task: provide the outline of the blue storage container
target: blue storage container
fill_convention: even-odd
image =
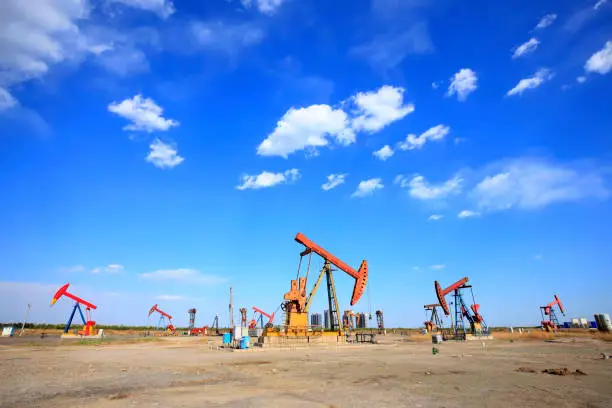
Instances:
[[[231,342],[231,333],[224,333],[222,339],[223,344],[230,344]]]
[[[563,325],[564,328],[569,329],[570,327],[570,322],[564,322]]]
[[[590,321],[589,323],[589,327],[595,329],[597,328],[597,324],[596,321]]]
[[[248,336],[243,336],[240,340],[240,349],[248,349],[250,345],[250,337]]]

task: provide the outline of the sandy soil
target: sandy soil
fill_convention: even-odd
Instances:
[[[172,337],[143,342],[136,339],[98,344],[63,343],[51,338],[26,341],[22,339],[0,339],[0,407],[55,407],[59,406],[116,407],[341,407],[543,407],[612,407],[612,359],[602,360],[599,353],[612,354],[612,344],[589,338],[564,338],[554,342],[538,340],[524,341],[494,340],[485,342],[447,343],[438,346],[440,354],[432,355],[432,344],[424,341],[416,342],[405,336],[383,336],[379,345],[316,346],[311,348],[259,349],[233,352],[216,350],[219,338],[190,338]],[[586,375],[573,374],[562,376],[541,373],[545,369],[566,367],[569,371],[582,370]]]

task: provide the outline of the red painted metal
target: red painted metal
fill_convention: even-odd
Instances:
[[[468,278],[464,276],[464,278],[456,282],[445,289],[442,289],[438,281],[435,281],[435,289],[438,300],[440,305],[447,316],[451,313],[448,305],[444,297],[449,293],[463,286],[468,282]]]
[[[550,310],[557,304],[562,314],[563,313],[564,315],[564,308],[558,296],[556,294],[554,295],[555,301],[551,302],[545,306],[544,307],[543,306],[545,315],[549,315],[550,314]]]
[[[266,317],[269,319],[268,323],[272,323],[274,318],[275,313],[272,313],[271,315],[258,308],[254,306],[251,308],[256,312],[257,312]]]
[[[53,297],[51,303],[51,307],[63,296],[71,299],[83,305],[88,308],[96,310],[97,306],[91,303],[68,292],[67,290],[70,284],[68,283],[59,288]]]
[[[309,239],[303,233],[298,233],[295,238],[297,242],[305,246],[307,249],[300,254],[303,256],[313,252],[317,254],[328,261],[332,264],[352,277],[356,280],[351,299],[351,305],[356,304],[364,293],[368,277],[368,265],[367,260],[363,260],[358,271],[354,269]]]
[[[169,319],[170,321],[172,318],[172,316],[158,308],[158,305],[156,304],[152,306],[149,312],[149,317],[152,313],[156,312],[160,313],[163,316]]]

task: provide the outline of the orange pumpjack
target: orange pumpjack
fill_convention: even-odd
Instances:
[[[284,296],[285,302],[281,304],[281,309],[286,312],[285,327],[284,335],[304,336],[308,335],[308,310],[312,299],[318,288],[323,276],[326,275],[327,279],[330,324],[333,329],[337,329],[337,334],[342,335],[342,320],[338,313],[339,308],[332,276],[332,264],[336,267],[355,279],[350,305],[355,305],[363,295],[366,287],[368,276],[368,265],[367,260],[363,260],[357,271],[321,247],[310,240],[303,233],[298,233],[294,240],[306,247],[300,254],[300,260],[297,279],[291,281],[291,289]],[[301,264],[303,257],[315,253],[323,258],[325,263],[309,296],[306,296],[306,287],[311,257],[309,258],[308,267],[305,278],[299,276]]]

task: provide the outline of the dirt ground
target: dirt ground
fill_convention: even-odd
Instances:
[[[102,344],[82,344],[49,338],[35,340],[26,338],[0,339],[0,407],[55,407],[60,406],[105,407],[426,407],[612,407],[612,359],[602,360],[599,353],[612,354],[612,343],[590,338],[562,338],[556,341],[495,339],[485,342],[447,343],[437,346],[440,352],[433,356],[431,341],[403,336],[378,336],[382,343],[375,345],[317,346],[311,348],[253,349],[235,352],[219,350],[220,338],[173,337],[144,341],[137,339],[108,341]],[[541,370],[567,367],[569,375],[550,375]],[[587,375],[572,374],[578,369]]]

